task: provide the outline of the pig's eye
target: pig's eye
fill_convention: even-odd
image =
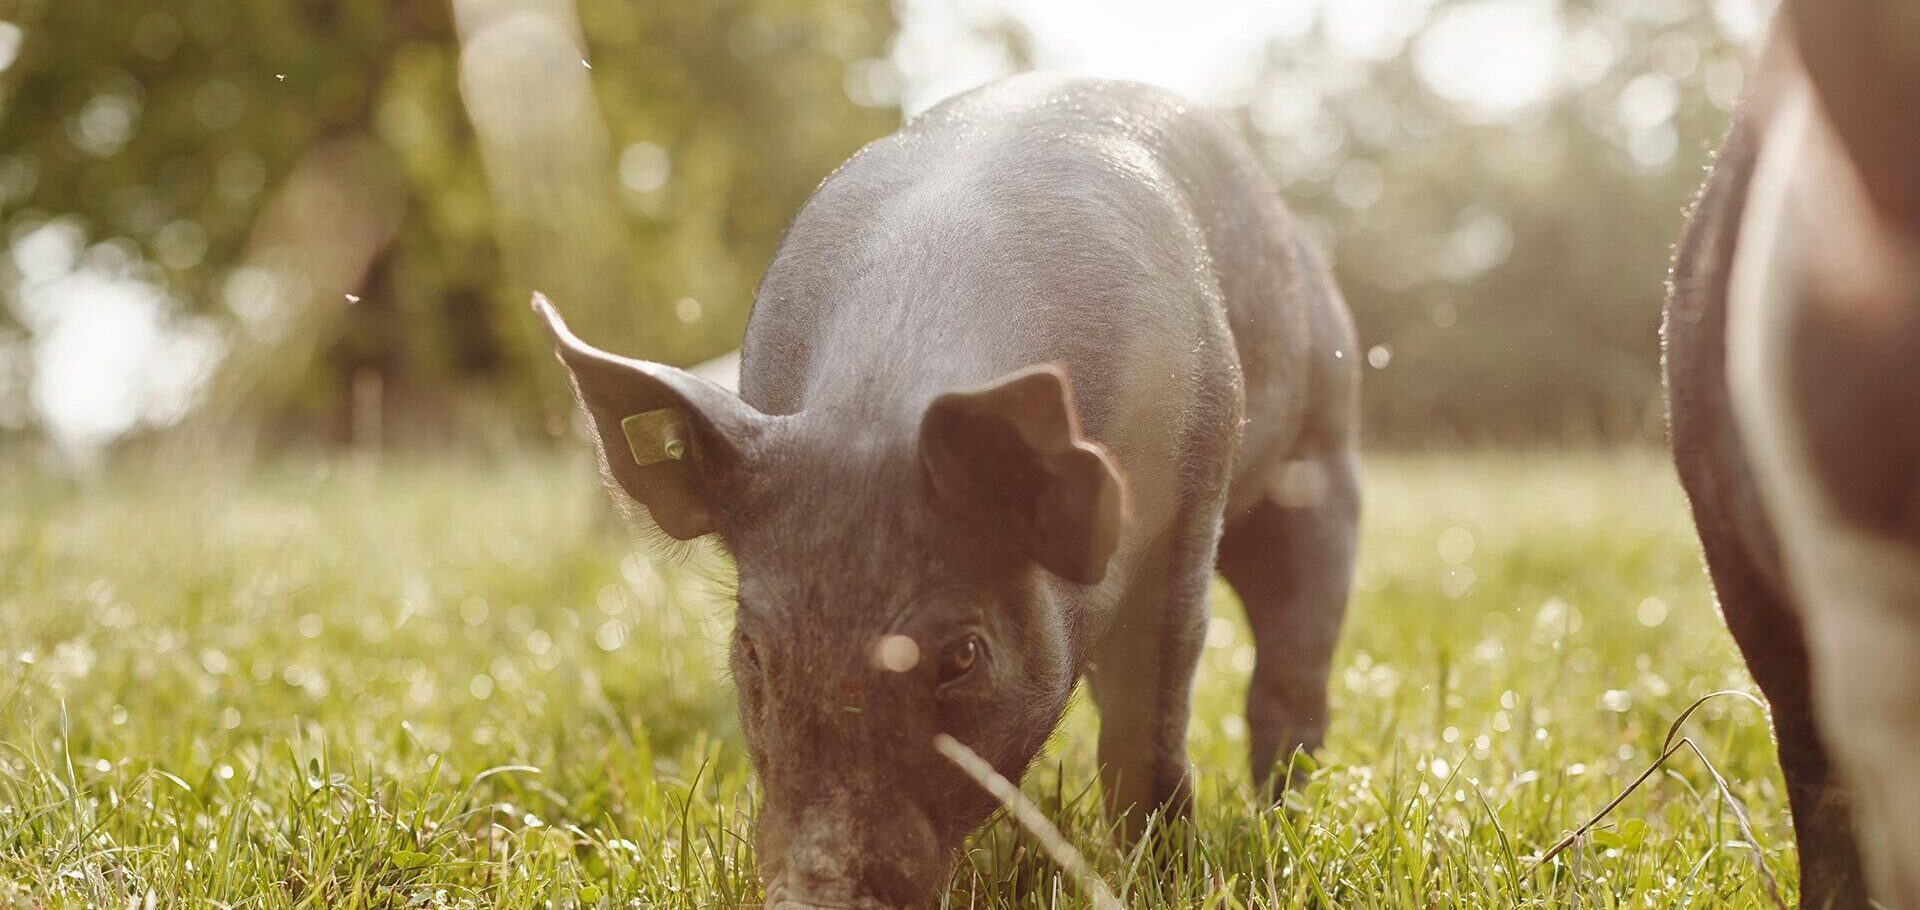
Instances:
[[[942,657],[941,670],[941,684],[951,683],[968,675],[980,661],[984,647],[977,636],[969,636],[947,647]]]

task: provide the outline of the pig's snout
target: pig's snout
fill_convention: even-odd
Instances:
[[[894,910],[887,905],[878,902],[866,901],[820,903],[770,898],[765,910]]]
[[[911,807],[892,811],[846,811],[848,804],[837,800],[803,813],[791,829],[770,832],[762,826],[762,849],[773,853],[763,858],[768,876],[766,910],[898,910],[929,905],[949,878],[951,855],[938,841],[924,813]]]
[[[770,898],[765,910],[884,910],[882,905],[862,902],[852,903],[820,903]]]
[[[835,897],[827,893],[806,893],[786,886],[781,882],[776,882],[769,886],[765,910],[902,910],[923,905],[926,901],[891,901],[865,894]],[[825,892],[833,892],[837,889],[827,888]]]

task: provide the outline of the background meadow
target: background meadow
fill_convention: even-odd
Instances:
[[[287,461],[259,473],[137,470],[86,487],[12,475],[0,533],[0,841],[0,902],[32,907],[123,905],[297,907],[710,907],[759,901],[751,864],[752,790],[725,672],[726,583],[708,554],[656,565],[610,517],[586,459],[542,457],[502,461]],[[1280,810],[1252,799],[1240,705],[1252,648],[1230,591],[1218,590],[1190,735],[1201,788],[1194,823],[1165,834],[1172,858],[1124,854],[1106,834],[1096,798],[1092,708],[1080,702],[1025,784],[1129,907],[1769,906],[1760,859],[1790,897],[1793,861],[1783,795],[1760,709],[1736,698],[1708,702],[1686,727],[1753,817],[1751,843],[1700,760],[1683,751],[1579,843],[1542,867],[1534,862],[1653,763],[1670,723],[1703,694],[1750,685],[1709,601],[1681,501],[1664,460],[1650,453],[1375,457],[1371,462],[1359,584],[1334,676],[1335,720],[1327,748]],[[1085,907],[1086,895],[1004,816],[976,838],[950,893],[951,907]]]

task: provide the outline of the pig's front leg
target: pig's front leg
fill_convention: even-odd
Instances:
[[[1203,646],[1208,615],[1207,598],[1218,540],[1218,521],[1211,517],[1183,522],[1161,535],[1132,573],[1111,630],[1096,649],[1088,677],[1101,720],[1098,751],[1107,806],[1123,820],[1122,833],[1130,840],[1142,834],[1148,815],[1158,810],[1184,815],[1190,800],[1190,768],[1185,747],[1194,672]]]

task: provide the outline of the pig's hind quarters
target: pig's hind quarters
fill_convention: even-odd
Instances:
[[[1319,310],[1318,345],[1322,355],[1306,379],[1309,397],[1300,427],[1288,442],[1241,454],[1246,461],[1232,498],[1237,507],[1225,515],[1216,566],[1242,602],[1254,641],[1255,663],[1246,697],[1252,779],[1258,791],[1274,795],[1276,763],[1288,763],[1296,750],[1311,752],[1321,747],[1329,723],[1328,676],[1346,611],[1354,570],[1360,503],[1357,424],[1359,376],[1353,327],[1342,306],[1330,305]],[[1337,294],[1320,300],[1337,305]]]

